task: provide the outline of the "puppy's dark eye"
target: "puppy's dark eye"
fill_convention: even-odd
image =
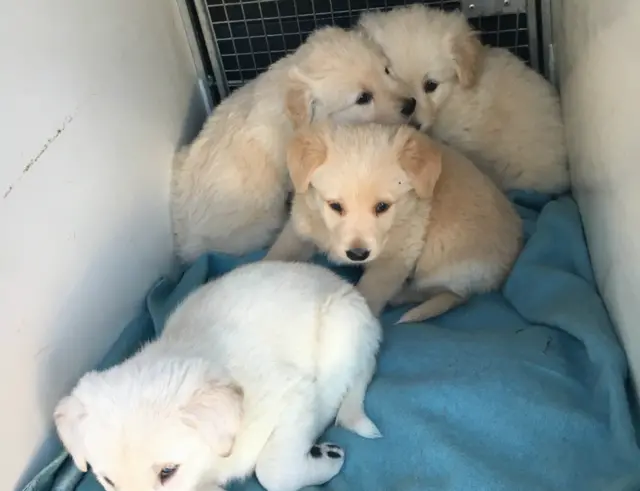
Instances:
[[[329,202],[328,204],[331,209],[337,213],[339,213],[341,216],[344,212],[344,210],[341,204],[337,202]]]
[[[102,476],[102,478],[109,486],[114,487],[114,484],[112,480],[105,476]]]
[[[159,479],[161,484],[163,484],[173,477],[179,469],[179,465],[168,465],[163,467],[158,474]]]
[[[391,73],[389,67],[385,67],[385,74],[390,75]]]
[[[424,84],[424,92],[427,93],[431,93],[433,92],[438,88],[439,84],[437,81],[431,79],[427,79]]]
[[[356,101],[356,104],[361,105],[365,105],[370,103],[373,99],[373,94],[370,92],[366,91],[361,93]]]
[[[379,215],[384,213],[389,210],[390,206],[391,206],[389,203],[385,202],[380,202],[375,205],[374,211],[375,210],[376,215]]]

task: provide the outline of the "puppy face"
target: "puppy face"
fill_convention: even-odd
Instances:
[[[418,102],[413,121],[420,129],[427,130],[433,123],[439,110],[449,98],[457,85],[465,91],[474,86],[482,67],[482,46],[468,24],[463,14],[456,12],[446,12],[416,4],[411,6],[397,8],[388,13],[376,12],[363,14],[359,22],[359,27],[380,46],[388,57],[397,76],[411,86],[413,95]]]
[[[288,166],[296,191],[296,200],[302,200],[322,220],[324,240],[320,247],[325,249],[333,261],[340,263],[367,263],[379,257],[383,252],[394,225],[410,218],[420,199],[429,200],[441,171],[441,151],[429,138],[406,126],[398,127],[367,124],[342,126],[326,125],[301,131],[295,136],[288,153]]]
[[[406,122],[414,112],[416,103],[408,86],[402,82],[393,74],[388,60],[379,46],[359,32],[330,27],[314,32],[293,57],[295,63],[289,74],[289,85],[286,97],[286,109],[290,118],[296,126],[329,119],[339,122],[348,123],[377,122],[391,124]]]
[[[98,480],[107,491],[194,491],[204,478],[217,482],[216,470],[222,459],[231,452],[234,436],[239,423],[241,397],[237,391],[208,379],[203,369],[196,366],[190,369],[169,360],[163,368],[130,370],[131,366],[123,365],[102,373],[90,373],[82,379],[72,394],[61,401],[56,408],[54,417],[59,436],[79,469],[85,472],[90,465]]]

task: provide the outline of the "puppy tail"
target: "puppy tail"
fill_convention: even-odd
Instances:
[[[450,291],[446,291],[435,295],[416,307],[415,307],[404,314],[396,324],[412,322],[419,322],[440,315],[465,302],[466,299]]]

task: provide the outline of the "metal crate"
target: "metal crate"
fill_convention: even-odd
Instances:
[[[271,64],[297,48],[311,31],[319,27],[330,25],[336,25],[347,28],[355,23],[362,12],[371,9],[388,9],[417,2],[413,0],[178,0],[185,3],[194,34],[190,37],[192,44],[196,44],[202,58],[201,69],[205,74],[212,91],[215,102],[263,72]],[[448,10],[458,9],[465,13],[474,27],[480,32],[483,43],[508,49],[538,70],[540,48],[537,42],[537,30],[536,0],[422,0],[424,4]]]

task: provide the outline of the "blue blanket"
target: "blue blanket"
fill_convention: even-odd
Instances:
[[[326,437],[345,447],[348,456],[342,473],[323,488],[340,491],[640,491],[640,451],[637,446],[626,394],[627,364],[595,286],[577,207],[568,196],[549,202],[536,195],[520,194],[512,196],[524,220],[526,245],[502,292],[475,297],[467,304],[432,321],[419,324],[393,325],[406,308],[390,309],[384,313],[385,336],[377,373],[366,400],[368,413],[384,434],[383,440],[364,440],[339,428],[330,428]],[[203,283],[247,261],[258,259],[262,253],[240,259],[220,256],[203,257],[190,267],[177,283],[163,278],[149,294],[145,312],[127,329],[102,366],[107,366],[130,354],[140,341],[152,337],[161,330],[167,315],[186,294]],[[81,476],[63,452],[26,487],[26,491],[96,491],[100,488],[91,475]],[[233,491],[250,491],[262,489],[254,480],[232,486]],[[357,270],[339,269],[351,281],[357,280]]]

